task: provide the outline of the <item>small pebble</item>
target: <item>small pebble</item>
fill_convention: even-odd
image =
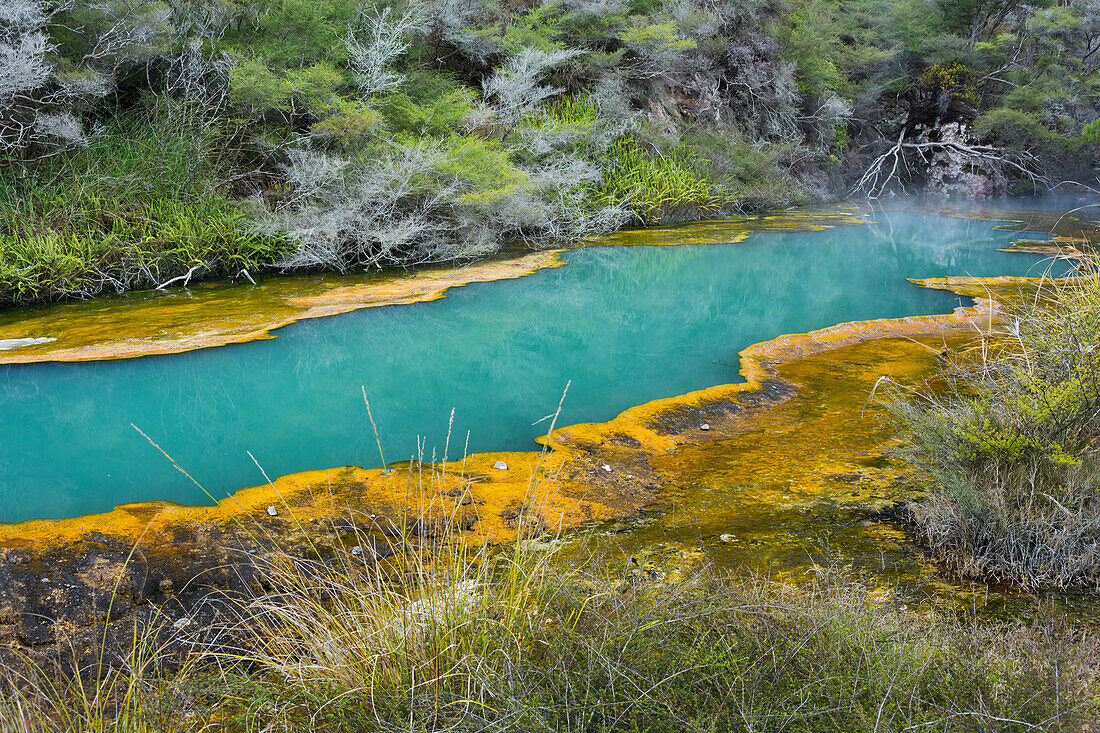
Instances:
[[[497,460],[494,465],[493,468],[500,470],[508,470],[508,465],[502,460]]]
[[[730,543],[736,541],[736,537],[731,534],[721,534],[719,540],[725,543]]]
[[[710,429],[710,425],[706,423],[705,423],[700,426],[700,430],[705,431],[709,431]]]
[[[351,549],[351,553],[356,556],[361,556],[363,553],[363,548],[357,545]]]
[[[611,472],[612,470],[611,466],[603,463],[602,468],[607,472]]]
[[[270,516],[278,516],[278,511],[274,505],[267,507],[267,514]]]
[[[186,617],[182,617],[173,623],[173,627],[177,629],[182,629],[186,627],[191,624],[191,618],[184,616]]]

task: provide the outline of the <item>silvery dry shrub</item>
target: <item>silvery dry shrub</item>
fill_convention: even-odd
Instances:
[[[86,137],[79,115],[114,89],[114,79],[121,68],[148,60],[161,52],[169,29],[167,22],[170,12],[166,4],[157,2],[111,3],[83,5],[72,0],[49,2],[42,0],[6,0],[0,4],[0,152],[19,156],[30,146],[36,145],[45,149],[82,144]],[[69,45],[67,59],[58,54],[59,41],[54,37],[61,32],[70,36]]]
[[[331,268],[339,270],[471,259],[496,251],[506,239],[557,239],[583,237],[612,229],[622,224],[626,214],[613,207],[590,208],[586,184],[597,182],[599,173],[583,161],[563,157],[556,165],[538,165],[526,170],[514,166],[509,150],[477,136],[453,136],[444,140],[423,139],[411,144],[390,143],[387,150],[350,159],[303,149],[292,150],[286,172],[291,195],[275,203],[262,203],[261,231],[285,233],[296,245],[295,251],[279,264],[286,268]]]
[[[484,98],[495,103],[495,108],[500,119],[507,123],[514,123],[547,100],[561,94],[565,90],[542,83],[543,78],[553,69],[581,54],[580,50],[566,49],[550,51],[531,48],[525,48],[508,58],[505,63],[483,82]]]

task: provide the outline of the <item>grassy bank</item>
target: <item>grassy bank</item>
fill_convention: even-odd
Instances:
[[[507,548],[448,550],[436,545],[428,556],[411,544],[395,544],[396,555],[378,563],[351,554],[323,564],[272,553],[265,559],[264,591],[239,603],[237,619],[224,628],[187,634],[192,649],[171,672],[155,661],[154,635],[137,632],[132,650],[103,655],[81,681],[10,668],[0,709],[0,730],[150,731],[724,731],[1083,730],[1100,712],[1094,687],[1100,651],[1096,634],[1053,621],[1030,624],[993,624],[944,612],[910,611],[890,592],[875,591],[838,571],[824,572],[815,583],[800,587],[715,573],[699,567],[666,568],[667,573],[607,572],[605,563],[561,567],[530,542]]]
[[[55,155],[0,167],[0,306],[67,299],[223,277],[244,279],[265,271],[357,271],[476,259],[496,251],[507,241],[525,241],[535,247],[571,242],[624,227],[726,215],[748,208],[766,208],[794,203],[803,197],[799,183],[782,169],[783,150],[762,149],[714,134],[676,144],[664,138],[611,132],[587,98],[558,103],[524,118],[524,127],[487,136],[425,133],[410,107],[429,117],[433,114],[408,100],[386,129],[393,138],[350,156],[296,152],[279,169],[290,181],[263,168],[246,175],[228,166],[219,133],[180,129],[141,112],[119,117],[89,137],[86,145]],[[536,154],[529,150],[531,136],[553,136],[563,149]],[[469,113],[469,94],[460,98]]]
[[[940,560],[965,576],[1010,581],[1036,586],[1100,588],[1100,455],[1096,452],[1100,431],[1100,282],[1095,259],[1088,259],[1083,275],[1063,281],[1047,282],[1041,290],[1010,306],[993,336],[948,359],[942,374],[920,390],[897,390],[890,405],[914,462],[929,478],[929,493],[910,508],[919,534]]]
[[[8,0],[13,9],[0,31],[12,71],[0,80],[0,304],[92,295],[205,275],[235,275],[260,267],[346,271],[475,259],[517,240],[537,245],[576,240],[629,225],[673,222],[857,193],[927,189],[942,193],[1036,192],[1060,179],[1095,180],[1100,139],[1096,3],[1074,0],[1050,4],[793,0],[789,2],[686,0],[407,0],[355,3],[339,0],[196,0],[184,3]]]
[[[255,234],[242,212],[216,184],[219,180],[207,140],[185,136],[185,131],[136,119],[120,119],[93,137],[87,146],[61,156],[45,158],[26,165],[0,168],[0,305],[93,296],[102,292],[154,287],[190,271],[195,279],[215,275],[234,277],[270,265],[287,249],[286,239]]]

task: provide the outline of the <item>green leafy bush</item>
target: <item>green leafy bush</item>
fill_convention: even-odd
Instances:
[[[955,356],[941,376],[919,391],[897,390],[890,406],[915,464],[930,478],[928,496],[914,504],[911,511],[920,533],[939,557],[964,574],[1036,585],[1100,587],[1100,456],[1095,449],[1100,433],[1100,281],[1093,268],[1088,274],[1046,287],[1045,296],[1016,307],[991,351],[987,348]]]
[[[1081,137],[1087,142],[1095,144],[1100,144],[1100,117],[1084,126],[1081,133]]]

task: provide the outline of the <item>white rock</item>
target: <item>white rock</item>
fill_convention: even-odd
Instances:
[[[363,548],[358,545],[351,549],[351,553],[356,556],[361,556],[363,553]]]
[[[729,543],[736,542],[737,538],[731,534],[722,534],[719,539],[725,543]]]
[[[711,429],[709,424],[705,423],[700,426],[700,430],[707,431]]]
[[[611,472],[612,470],[611,466],[603,463],[602,468],[607,472]]]
[[[182,617],[173,623],[173,627],[177,629],[182,629],[190,625],[192,622],[190,618],[185,616],[186,617]]]
[[[493,468],[500,470],[507,470],[508,466],[503,460],[499,460],[494,463]]]
[[[27,337],[24,338],[0,339],[0,351],[19,348],[28,346],[56,341],[56,338],[44,338]]]
[[[275,506],[271,505],[273,506],[268,506],[266,511],[269,516],[278,516],[278,511]]]

